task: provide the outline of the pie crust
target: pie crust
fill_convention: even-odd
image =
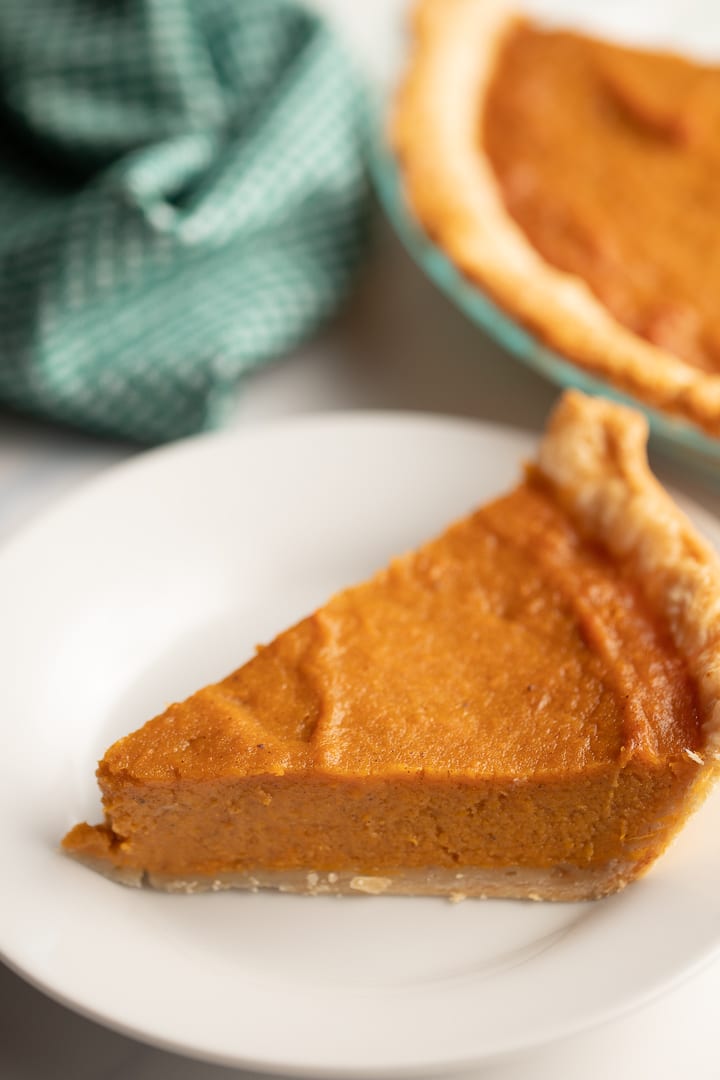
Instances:
[[[159,891],[190,894],[238,889],[255,892],[266,888],[284,893],[308,895],[376,896],[380,895],[431,896],[444,898],[456,903],[468,899],[515,899],[569,902],[598,898],[620,890],[637,875],[637,869],[631,860],[612,860],[601,867],[584,868],[559,866],[550,868],[511,866],[502,870],[474,867],[455,872],[442,867],[415,869],[384,870],[382,874],[355,873],[351,871],[268,870],[261,867],[249,871],[221,872],[213,875],[192,873],[182,877],[114,866],[106,861],[79,854],[77,858],[88,867],[121,884],[137,888],[148,886]]]
[[[592,375],[599,376],[645,404],[696,425],[712,436],[720,436],[720,376],[698,370],[668,351],[635,335],[610,314],[579,276],[555,268],[538,253],[506,209],[492,165],[480,146],[478,121],[504,40],[518,21],[517,9],[506,0],[420,0],[413,18],[414,43],[405,77],[397,96],[391,122],[391,139],[400,163],[408,202],[427,232],[468,278],[476,283],[503,309],[551,348]]]
[[[104,825],[77,825],[62,842],[67,853],[123,883],[189,892],[233,887],[311,893],[389,893],[566,900],[595,898],[620,889],[651,866],[705,795],[720,766],[720,562],[652,475],[645,456],[647,424],[639,414],[610,402],[569,391],[554,412],[529,475],[582,544],[621,573],[656,622],[693,694],[693,743],[688,745],[678,715],[665,705],[651,723],[675,725],[669,752],[622,724],[622,742],[612,754],[568,757],[576,726],[576,713],[562,706],[558,767],[513,771],[508,765],[479,772],[462,765],[455,742],[442,768],[409,768],[397,748],[398,729],[417,739],[408,727],[373,727],[377,713],[363,714],[361,704],[374,672],[366,667],[341,702],[340,715],[352,723],[328,743],[283,741],[269,722],[272,709],[280,719],[302,696],[306,673],[294,644],[280,666],[273,651],[282,640],[295,642],[314,618],[338,619],[334,601],[266,647],[271,665],[266,697],[237,692],[254,660],[222,683],[208,687],[111,747],[98,770],[107,815]],[[549,728],[537,725],[532,704],[527,735],[516,712],[510,715],[512,737],[544,748]],[[398,560],[399,573],[416,559],[432,574],[420,586],[434,592],[430,546]],[[355,758],[344,739],[369,722],[368,757]],[[435,655],[434,629],[410,607],[412,633],[430,636],[429,664]],[[462,735],[487,720],[472,713],[453,730]],[[384,597],[389,570],[365,587]],[[491,676],[503,673],[497,641],[493,646]],[[478,675],[474,666],[459,691],[471,695]],[[375,607],[377,632],[385,636],[386,609]],[[415,825],[429,837],[422,849],[412,848]],[[506,670],[511,688],[520,677],[514,665]],[[488,744],[486,734],[478,734],[471,753]],[[340,664],[334,638],[329,663]],[[411,853],[419,849],[427,862],[413,863]],[[408,856],[406,866],[394,861],[397,850]],[[542,651],[541,682],[550,652]],[[431,711],[430,735],[441,717]],[[647,676],[659,686],[657,666]],[[389,821],[400,822],[397,841]],[[321,851],[322,864],[306,852]],[[600,603],[592,592],[582,602]],[[494,847],[482,839],[489,828]]]

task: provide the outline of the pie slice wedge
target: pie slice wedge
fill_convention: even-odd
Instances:
[[[337,594],[325,606],[284,632],[225,680],[206,687],[111,746],[97,769],[106,816],[103,825],[76,825],[63,840],[65,851],[118,880],[172,890],[272,887],[306,893],[400,893],[571,900],[601,896],[621,888],[648,868],[702,799],[719,768],[720,734],[720,563],[651,474],[645,456],[646,422],[631,410],[572,392],[565,395],[550,421],[536,460],[515,490],[450,526],[440,537],[396,559],[369,581]]]
[[[720,206],[720,70],[678,57],[595,40],[584,35],[533,24],[524,18],[520,0],[422,0],[416,5],[407,71],[393,107],[391,134],[409,206],[427,233],[469,279],[539,340],[589,374],[600,376],[637,400],[720,437],[720,321],[716,299],[720,281],[720,260],[714,243]]]

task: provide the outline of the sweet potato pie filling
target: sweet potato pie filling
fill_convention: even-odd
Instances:
[[[98,768],[108,822],[102,826],[78,825],[65,840],[65,848],[85,858],[171,877],[273,869],[391,876],[396,869],[534,866],[591,870],[622,853],[636,871],[656,855],[666,826],[692,780],[701,733],[693,686],[669,633],[622,565],[586,539],[535,471],[515,491],[455,524],[442,537],[395,561],[369,582],[338,594],[323,608],[282,634],[224,681],[205,689],[112,746]]]
[[[501,50],[482,116],[480,137],[497,176],[508,211],[544,258],[552,265],[580,276],[617,320],[636,334],[708,372],[720,372],[720,245],[714,243],[720,212],[720,68],[706,67],[677,56],[626,48],[570,32],[549,31],[520,21],[511,29]]]

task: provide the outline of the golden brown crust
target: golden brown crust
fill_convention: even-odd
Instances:
[[[482,152],[478,138],[478,120],[500,50],[517,17],[507,0],[421,0],[414,16],[414,46],[407,74],[396,100],[391,135],[402,169],[407,196],[423,226],[467,276],[479,284],[502,307],[549,345],[587,371],[603,377],[645,403],[694,423],[712,435],[720,435],[720,376],[697,370],[667,351],[641,339],[615,320],[578,276],[554,268],[541,257],[506,210],[492,166]]]
[[[565,393],[550,422],[538,455],[539,471],[551,484],[565,508],[592,538],[603,545],[614,558],[624,562],[654,608],[663,617],[696,685],[703,726],[704,744],[703,765],[714,772],[718,769],[717,756],[720,752],[720,559],[651,474],[646,458],[647,423],[640,414],[601,398],[591,398],[573,391]]]
[[[114,881],[132,887],[148,886],[163,892],[189,894],[237,889],[255,892],[261,889],[274,889],[280,892],[313,896],[319,895],[354,896],[400,895],[441,897],[456,902],[468,899],[488,899],[497,898],[563,902],[596,899],[624,889],[644,868],[631,860],[613,860],[599,866],[538,868],[524,866],[497,868],[467,868],[461,872],[439,868],[418,870],[402,868],[381,875],[350,871],[318,872],[311,870],[271,870],[261,867],[250,870],[224,872],[212,875],[192,873],[180,876],[119,867],[105,859],[71,851],[74,858]]]

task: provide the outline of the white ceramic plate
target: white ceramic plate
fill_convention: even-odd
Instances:
[[[0,556],[0,720],[3,750],[0,756],[0,951],[12,966],[57,999],[113,1027],[172,1049],[219,1062],[290,1073],[340,1075],[449,1070],[579,1030],[646,1000],[710,957],[720,941],[720,801],[710,801],[651,875],[619,896],[595,904],[569,905],[392,898],[303,898],[284,895],[229,893],[185,897],[130,890],[109,882],[58,854],[58,840],[76,819],[100,819],[93,765],[110,741],[203,682],[223,675],[248,656],[253,646],[324,600],[335,588],[363,577],[395,553],[431,535],[455,516],[513,483],[531,443],[512,431],[437,418],[363,413],[296,420],[238,435],[202,438],[150,454],[111,472],[16,538]]]

